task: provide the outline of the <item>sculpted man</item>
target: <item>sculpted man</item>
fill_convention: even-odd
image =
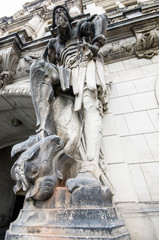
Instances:
[[[101,146],[102,128],[102,117],[103,113],[106,109],[107,103],[107,85],[106,85],[104,69],[101,56],[98,54],[101,46],[105,43],[105,38],[107,21],[104,15],[96,15],[74,23],[72,19],[64,7],[58,5],[53,12],[53,19],[52,30],[56,28],[57,30],[57,36],[52,38],[49,42],[43,54],[43,60],[37,61],[31,66],[31,85],[32,97],[36,113],[39,139],[45,138],[47,136],[56,133],[56,122],[54,122],[54,117],[52,113],[54,98],[61,93],[63,93],[74,96],[74,111],[80,113],[81,119],[81,124],[83,133],[80,141],[83,146],[83,154],[81,154],[82,166],[77,178],[81,178],[85,177],[99,179],[99,159]]]
[[[112,206],[112,187],[107,176],[101,147],[102,133],[102,122],[103,114],[107,107],[108,87],[105,80],[104,67],[99,51],[105,40],[106,19],[104,15],[78,19],[72,19],[64,7],[59,6],[54,9],[53,18],[52,33],[54,37],[50,40],[44,52],[43,60],[37,60],[32,64],[30,74],[31,90],[32,98],[36,114],[38,127],[36,135],[31,136],[25,141],[14,146],[12,150],[12,156],[20,152],[20,156],[14,164],[11,171],[12,178],[17,181],[14,187],[15,193],[21,194],[25,194],[25,203],[24,208],[16,221],[11,226],[7,234],[6,239],[26,239],[30,238],[35,239],[53,238],[82,239],[130,239],[127,231],[121,218],[118,218],[115,210]]]
[[[80,20],[72,19],[65,8],[61,6],[56,6],[53,12],[53,23],[50,30],[53,36],[44,50],[43,59],[35,61],[32,65],[30,71],[31,95],[37,119],[37,134],[22,143],[15,145],[12,150],[12,156],[19,152],[23,152],[14,165],[12,169],[12,178],[18,182],[14,189],[16,193],[21,189],[28,194],[28,198],[32,196],[37,199],[47,199],[53,192],[43,195],[41,185],[44,190],[49,178],[49,184],[55,188],[59,185],[61,180],[66,185],[68,190],[72,192],[77,188],[84,185],[102,186],[111,186],[106,174],[106,170],[103,156],[101,148],[102,132],[102,120],[104,111],[107,109],[108,97],[108,84],[105,77],[104,65],[99,50],[105,44],[105,39],[107,20],[104,15],[96,15],[86,18]],[[44,168],[44,162],[51,162]],[[40,195],[37,195],[37,189],[40,189]],[[32,157],[29,156],[32,151]]]

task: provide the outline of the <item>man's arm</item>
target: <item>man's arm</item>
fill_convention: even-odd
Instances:
[[[46,47],[42,56],[43,60],[47,62],[47,61],[55,64],[56,60],[55,56],[56,52],[55,49],[55,45],[56,39],[51,39]]]
[[[93,44],[98,43],[98,44],[100,47],[104,45],[105,43],[107,28],[107,19],[105,15],[103,14],[101,15],[96,15],[92,22],[92,23],[94,30],[94,39],[93,37],[92,42]]]

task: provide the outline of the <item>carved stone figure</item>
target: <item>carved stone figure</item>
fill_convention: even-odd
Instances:
[[[38,142],[29,148],[23,153],[20,156],[14,165],[13,165],[11,173],[12,173],[13,179],[18,180],[14,188],[15,194],[19,191],[27,192],[26,196],[26,200],[30,199],[39,200],[45,200],[51,197],[56,186],[60,185],[60,180],[64,178],[64,174],[67,175],[67,170],[66,166],[68,166],[68,161],[72,162],[63,150],[63,146],[64,142],[56,135],[51,135]],[[31,138],[30,141],[31,141],[35,138]],[[14,152],[14,147],[12,153]]]
[[[66,9],[61,6],[57,6],[53,12],[53,23],[51,27],[52,32],[55,36],[51,39],[46,47],[43,55],[43,59],[35,61],[31,66],[30,73],[31,93],[37,119],[37,135],[20,144],[14,146],[13,151],[13,155],[19,152],[23,152],[13,167],[12,172],[12,177],[17,181],[16,192],[21,190],[27,193],[28,198],[31,196],[37,200],[49,198],[53,193],[52,191],[44,197],[34,191],[35,194],[29,193],[34,189],[41,191],[39,184],[45,186],[45,181],[50,175],[55,176],[56,181],[52,185],[52,189],[59,185],[59,178],[63,179],[63,184],[66,184],[68,191],[72,192],[81,186],[104,186],[108,189],[110,184],[106,174],[101,147],[102,131],[102,119],[104,111],[107,109],[108,97],[108,84],[106,84],[103,60],[99,52],[100,48],[104,45],[105,39],[107,20],[104,15],[96,15],[77,21],[71,18]],[[54,139],[56,137],[63,141],[62,150],[74,167],[69,167],[64,178],[54,173],[58,171],[57,164],[52,165],[55,150],[57,146],[53,139],[48,151],[48,142],[50,138]],[[42,162],[46,162],[49,161],[48,166],[49,170],[51,165],[51,170],[46,171],[40,170],[40,175],[36,173],[43,167]],[[33,181],[30,177],[28,179],[28,174],[36,175],[36,180]],[[31,157],[27,152],[35,152]],[[49,157],[46,152],[52,153]],[[111,199],[111,190],[108,194]]]
[[[97,15],[79,20],[72,19],[64,7],[58,5],[53,12],[53,22],[51,30],[54,36],[49,42],[45,49],[42,60],[38,59],[31,65],[30,72],[30,77],[31,93],[37,119],[37,131],[36,135],[31,136],[25,141],[16,145],[12,149],[12,156],[19,154],[17,160],[14,164],[11,171],[12,178],[16,181],[14,188],[15,194],[25,194],[25,204],[16,221],[12,223],[6,234],[5,240],[26,239],[61,239],[65,238],[70,239],[131,239],[122,219],[116,214],[116,210],[112,205],[112,192],[111,184],[107,177],[105,163],[101,147],[102,133],[102,120],[104,111],[107,109],[108,97],[108,84],[106,84],[103,61],[99,53],[100,48],[105,43],[106,25],[107,21],[104,15]]]

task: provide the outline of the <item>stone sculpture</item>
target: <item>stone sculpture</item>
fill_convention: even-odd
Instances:
[[[96,15],[77,21],[73,21],[65,8],[61,6],[57,6],[53,12],[53,23],[51,27],[51,31],[56,31],[56,36],[51,39],[46,47],[43,55],[43,59],[35,61],[32,65],[30,71],[31,93],[37,119],[37,134],[24,142],[14,146],[12,154],[23,152],[15,164],[12,169],[12,178],[18,182],[15,188],[15,192],[22,191],[27,192],[27,198],[31,198],[38,200],[49,198],[53,194],[52,190],[46,197],[41,197],[41,194],[31,194],[31,189],[37,187],[37,178],[44,182],[47,175],[54,175],[57,184],[53,184],[54,188],[58,185],[60,178],[64,178],[58,168],[54,161],[54,155],[57,155],[56,144],[54,138],[60,142],[63,141],[62,150],[67,162],[69,162],[76,167],[72,169],[65,169],[61,166],[62,172],[67,171],[68,178],[62,181],[66,185],[68,190],[71,192],[83,185],[108,186],[108,180],[106,176],[101,147],[102,129],[102,119],[104,111],[107,109],[108,97],[108,84],[106,84],[104,66],[101,55],[99,53],[100,47],[104,45],[105,41],[107,18],[103,15]],[[43,162],[48,162],[48,169],[42,170],[43,166]],[[34,175],[34,182],[30,175],[30,174]],[[57,161],[60,161],[60,153]],[[50,155],[45,153],[50,151]],[[108,190],[110,198],[111,193]],[[43,155],[43,160],[40,159]],[[56,170],[59,174],[55,173]],[[53,140],[50,140],[51,136]],[[60,163],[64,165],[68,164]]]
[[[64,7],[58,5],[53,12],[53,24],[51,30],[54,36],[49,42],[44,52],[42,60],[36,60],[31,66],[30,71],[31,93],[37,119],[37,133],[25,141],[16,145],[12,149],[12,156],[19,154],[18,159],[13,166],[11,172],[12,177],[16,182],[14,189],[15,194],[25,194],[25,204],[16,221],[11,224],[6,236],[5,240],[26,239],[33,240],[48,239],[61,239],[65,238],[70,239],[118,239],[129,240],[130,237],[121,218],[118,217],[115,210],[112,206],[112,197],[111,184],[106,174],[106,169],[101,147],[102,133],[102,120],[104,111],[107,109],[109,84],[106,84],[104,69],[102,58],[99,53],[100,48],[105,42],[106,27],[107,21],[104,15],[97,15],[79,20],[72,19]]]

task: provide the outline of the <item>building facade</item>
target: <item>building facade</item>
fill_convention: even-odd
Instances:
[[[26,139],[35,132],[36,120],[31,98],[29,78],[29,67],[36,59],[40,59],[46,45],[51,37],[49,27],[52,22],[52,12],[55,6],[62,5],[67,7],[71,15],[80,17],[82,13],[89,15],[95,14],[106,13],[108,18],[107,43],[102,47],[101,52],[104,57],[106,75],[110,86],[109,101],[109,107],[104,117],[103,146],[108,175],[115,189],[113,200],[115,206],[123,217],[133,240],[154,240],[159,239],[159,128],[159,56],[159,1],[138,0],[124,1],[86,0],[80,1],[70,0],[66,1],[62,0],[37,0],[25,4],[22,10],[17,12],[12,17],[4,17],[0,19],[0,142],[0,227],[1,239],[4,239],[4,233],[11,221],[14,221],[23,205],[24,196],[15,196],[12,189],[14,184],[10,176],[10,170],[15,160],[10,158],[10,152],[13,145]]]

